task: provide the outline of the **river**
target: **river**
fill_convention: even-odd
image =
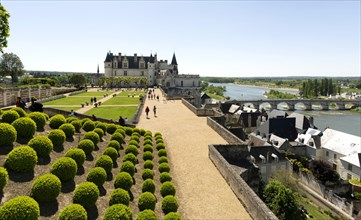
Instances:
[[[327,127],[347,133],[359,136],[361,137],[361,114],[348,111],[339,111],[335,110],[323,111],[308,111],[296,110],[296,112],[309,116],[314,116],[314,123],[320,130],[324,130]],[[225,96],[229,96],[232,101],[233,99],[240,100],[247,100],[268,99],[264,96],[264,92],[270,90],[269,88],[250,86],[238,85],[230,83],[209,83],[215,86],[225,86],[226,88]],[[281,89],[277,89],[277,90],[294,94],[298,94],[298,91],[294,90]]]

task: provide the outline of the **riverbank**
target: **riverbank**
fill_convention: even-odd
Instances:
[[[288,90],[298,92],[299,90],[298,88],[296,89],[297,88],[281,87],[274,86],[260,85],[255,85],[247,84],[231,83],[233,84],[241,86],[249,87],[264,88],[270,89],[283,90]]]

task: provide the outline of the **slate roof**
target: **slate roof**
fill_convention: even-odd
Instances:
[[[354,165],[358,167],[360,167],[360,161],[361,153],[354,153],[356,154],[352,154],[344,157],[342,157],[339,159],[349,163]]]
[[[274,109],[269,113],[268,114],[268,118],[278,118],[282,117],[284,118],[288,116],[287,112],[275,109]]]
[[[207,99],[212,98],[206,93],[202,92],[201,95],[201,99]]]
[[[175,53],[173,53],[172,62],[171,60],[171,65],[178,65],[176,59]]]
[[[148,62],[150,63],[154,63],[154,58],[152,55],[152,54],[149,56],[139,56],[135,57],[137,58],[135,62],[134,57],[135,56],[121,56],[120,60],[118,55],[113,55],[113,53],[108,52],[107,54],[104,62],[112,62],[115,58],[117,61],[117,67],[114,68],[123,68],[123,60],[126,59],[128,60],[128,69],[139,69],[139,63],[142,57],[145,63],[145,69],[148,68]]]
[[[238,111],[241,107],[238,105],[232,104],[228,111],[228,113],[235,114],[233,113],[237,112],[237,109]]]
[[[295,118],[269,118],[267,121],[260,125],[258,129],[257,129],[260,133],[260,134],[262,138],[264,134],[268,138],[270,134],[274,134],[282,138],[286,138],[290,141],[296,140],[297,136],[297,131],[295,127]]]
[[[305,115],[293,112],[291,115],[287,116],[288,118],[292,117],[296,118],[296,128],[300,130],[302,134],[303,133],[310,127],[310,124],[308,119]]]
[[[342,132],[328,128],[323,132],[323,136],[321,138],[321,143],[322,148],[329,149],[327,150],[333,151],[346,156],[349,155],[357,153],[361,153],[361,138],[358,136],[353,135]]]

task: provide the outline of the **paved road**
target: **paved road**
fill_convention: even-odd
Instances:
[[[159,101],[147,99],[145,103],[151,110],[149,119],[147,119],[144,111],[142,115],[137,127],[148,129],[154,132],[158,131],[161,132],[168,147],[167,151],[171,161],[172,169],[171,174],[177,187],[177,191],[176,196],[180,203],[180,207],[179,211],[185,219],[252,219],[243,206],[234,194],[224,179],[208,157],[208,144],[224,144],[228,143],[206,124],[206,117],[197,117],[178,100],[174,101]],[[157,117],[154,117],[152,109],[155,104],[157,108]],[[164,100],[159,90],[155,90],[156,94],[160,95],[160,100]]]

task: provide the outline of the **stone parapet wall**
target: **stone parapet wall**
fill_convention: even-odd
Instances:
[[[208,117],[207,120],[207,124],[228,142],[228,143],[233,144],[247,144],[247,143],[243,141],[233,134],[227,129],[215,121],[212,117]]]
[[[186,99],[182,98],[182,104],[183,104],[195,114],[195,115],[203,117],[208,116],[215,116],[215,110],[214,112],[213,108],[197,108],[188,101]]]

